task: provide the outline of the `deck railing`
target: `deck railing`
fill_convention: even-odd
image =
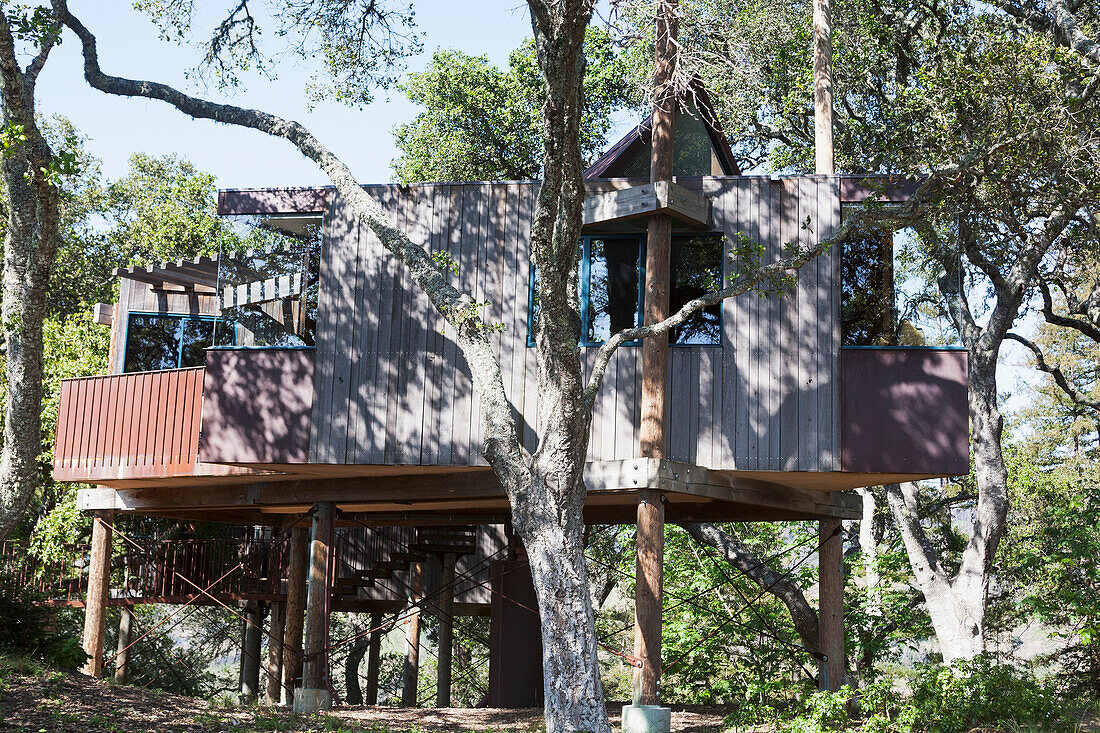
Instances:
[[[140,550],[132,547],[113,556],[111,562],[110,603],[159,602],[177,602],[198,595],[201,604],[212,603],[211,594],[220,600],[277,596],[285,592],[283,580],[287,565],[286,542],[268,539],[182,539],[142,541]],[[89,545],[67,545],[62,553],[64,559],[45,562],[28,552],[23,543],[3,542],[0,546],[0,588],[33,594],[52,604],[70,605],[82,603],[87,596]]]

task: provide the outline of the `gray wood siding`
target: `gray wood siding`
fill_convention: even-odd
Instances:
[[[335,196],[325,218],[310,462],[341,464],[481,465],[481,416],[467,366],[448,327],[412,283],[408,275]],[[724,302],[722,309],[722,344],[717,347],[675,347],[670,350],[670,457],[718,469],[839,471],[839,292],[837,252],[828,252],[799,271],[796,289],[786,297],[766,299],[751,293]],[[486,305],[486,319],[506,325],[493,339],[502,367],[504,386],[519,418],[523,444],[534,450],[538,421],[535,353],[527,344],[529,261],[526,239],[538,184],[473,183],[370,187],[398,226],[434,251],[446,250],[460,267],[455,282]],[[713,200],[713,226],[732,242],[740,233],[766,246],[766,262],[779,258],[785,242],[808,243],[831,234],[839,223],[839,198],[836,180],[813,178],[706,178],[689,184]],[[614,358],[596,404],[589,460],[627,459],[637,454],[640,349],[624,346]],[[584,372],[590,374],[595,348],[582,349]],[[726,260],[726,277],[738,265]]]

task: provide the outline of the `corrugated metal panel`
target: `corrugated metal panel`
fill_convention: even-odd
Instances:
[[[54,465],[54,479],[62,481],[82,481],[195,475],[201,413],[204,368],[196,368],[125,374],[62,380]],[[201,474],[241,472],[234,468],[202,465]]]

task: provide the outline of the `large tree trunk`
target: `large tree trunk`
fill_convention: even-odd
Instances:
[[[3,428],[3,447],[0,459],[0,540],[6,539],[19,523],[38,484],[38,458],[41,452],[42,334],[48,283],[59,245],[59,196],[48,176],[53,167],[53,154],[36,123],[34,103],[35,81],[53,44],[53,34],[43,41],[37,57],[24,69],[20,69],[10,23],[5,16],[0,22],[0,89],[5,129],[22,128],[23,142],[14,142],[3,151],[1,168],[8,201],[4,254],[2,319],[7,359],[7,386]]]

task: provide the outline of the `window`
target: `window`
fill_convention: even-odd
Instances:
[[[641,325],[643,321],[645,241],[640,235],[585,236],[581,241],[578,277],[582,326],[581,346],[600,345],[617,331]],[[689,301],[721,287],[723,238],[720,234],[696,236],[674,237],[672,241],[670,283],[670,312],[675,312]],[[721,336],[720,305],[715,305],[700,311],[672,330],[669,341],[673,345],[719,345]],[[527,344],[534,345],[534,328],[538,312],[537,297],[538,277],[532,268],[530,300],[532,304]]]
[[[722,267],[723,237],[719,235],[698,236],[674,238],[672,243],[671,262],[670,314],[676,312],[689,301],[720,289],[722,285]],[[693,314],[689,319],[672,330],[669,342],[675,345],[719,345],[721,341],[721,304],[715,304]]]
[[[129,315],[124,364],[124,372],[135,372],[204,366],[204,349],[217,345],[233,345],[231,329],[220,329],[215,340],[215,319],[210,317],[167,314],[134,314]]]
[[[219,309],[224,318],[219,324],[231,324],[236,345],[252,347],[313,347],[315,343],[322,230],[321,217],[314,215],[247,217],[237,223],[245,230],[243,235],[250,248],[246,251],[224,251],[219,253],[218,278]]]

